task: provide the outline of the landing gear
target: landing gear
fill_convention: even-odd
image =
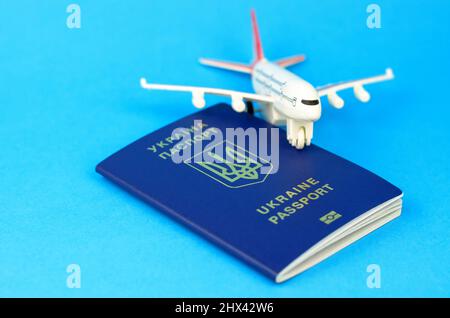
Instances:
[[[306,146],[311,145],[311,141],[313,136],[313,122],[299,121],[292,119],[287,119],[287,138],[290,144],[294,147],[298,149],[302,149]]]

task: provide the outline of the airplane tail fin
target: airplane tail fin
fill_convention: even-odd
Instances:
[[[251,17],[253,33],[253,37],[254,53],[255,57],[254,58],[254,63],[258,62],[259,61],[264,58],[264,55],[258,26],[255,12],[252,8],[251,13]]]
[[[258,27],[256,19],[255,11],[251,9],[251,16],[253,35],[254,55],[255,55],[253,63],[250,65],[235,62],[223,61],[218,60],[214,59],[200,58],[199,61],[201,64],[218,68],[244,73],[251,74],[253,67],[253,65],[264,58],[263,50]]]

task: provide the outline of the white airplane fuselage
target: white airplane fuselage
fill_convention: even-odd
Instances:
[[[267,60],[263,59],[255,64],[251,74],[253,87],[256,93],[272,97],[274,101],[272,105],[268,105],[266,111],[267,119],[274,124],[280,123],[290,119],[299,122],[313,122],[318,120],[321,115],[321,102],[317,91],[311,84],[282,67]]]

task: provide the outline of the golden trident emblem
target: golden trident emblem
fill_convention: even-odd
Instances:
[[[208,151],[208,155],[216,162],[198,162],[197,164],[226,180],[232,183],[240,179],[255,180],[259,178],[258,170],[262,165],[262,164],[239,152],[229,146],[225,147],[226,158],[232,158],[232,161],[227,160],[216,154]]]

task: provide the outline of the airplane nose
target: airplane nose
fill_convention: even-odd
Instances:
[[[321,104],[319,101],[319,104],[312,109],[311,114],[311,119],[312,121],[316,121],[320,119],[321,115]]]

